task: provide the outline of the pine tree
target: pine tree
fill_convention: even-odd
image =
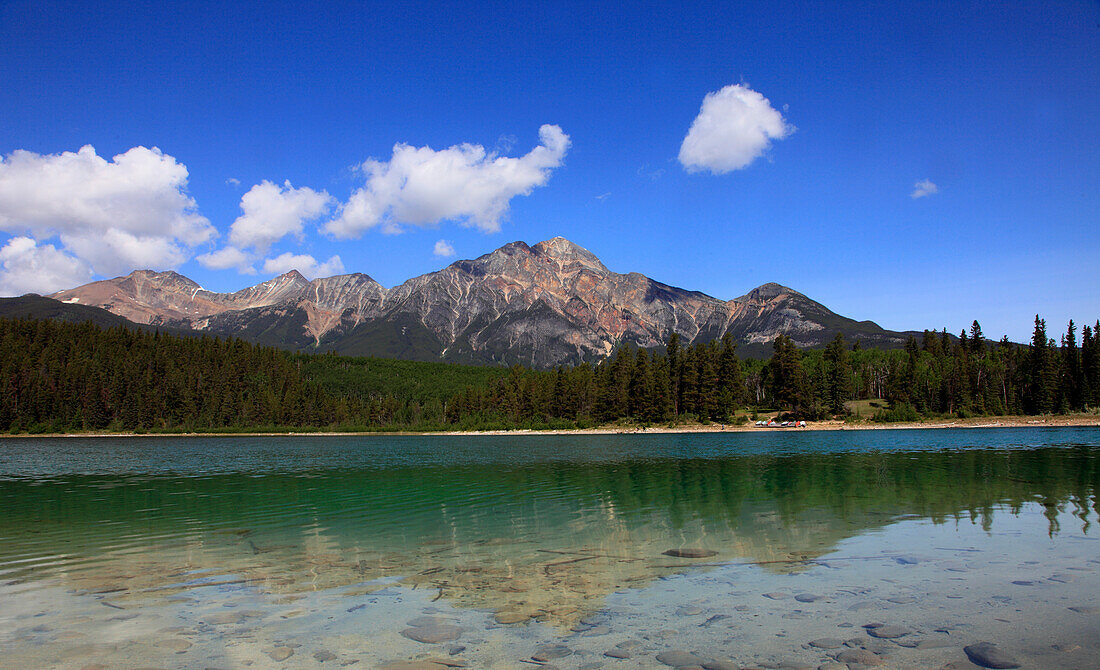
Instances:
[[[719,403],[719,414],[717,418],[728,422],[742,402],[745,389],[741,366],[736,353],[736,345],[731,334],[727,333],[723,337],[718,369]]]
[[[719,402],[720,404],[718,381],[717,349],[713,340],[710,344],[700,346],[697,356],[699,367],[699,389],[697,409],[701,420],[709,421],[717,419],[719,415]]]
[[[643,421],[651,421],[656,411],[655,406],[653,376],[649,363],[649,356],[645,349],[641,349],[636,356],[629,384],[629,390],[630,416]]]
[[[1100,407],[1100,350],[1098,350],[1097,333],[1087,324],[1083,329],[1081,352],[1082,384],[1081,396],[1083,404],[1088,408]]]
[[[1027,359],[1027,383],[1025,408],[1028,413],[1035,414],[1051,413],[1054,409],[1055,377],[1051,347],[1046,335],[1045,322],[1036,315],[1033,336]]]
[[[698,363],[696,358],[697,348],[693,346],[686,349],[681,365],[680,390],[679,406],[681,414],[698,414],[697,406],[699,393],[698,374]]]
[[[1079,350],[1077,346],[1074,321],[1070,320],[1068,325],[1067,332],[1062,338],[1061,361],[1061,389],[1060,394],[1062,403],[1068,411],[1077,411],[1083,408],[1081,393],[1084,382]]]
[[[979,322],[974,320],[971,327],[969,339],[970,343],[970,355],[975,358],[979,357],[984,353],[985,347],[984,337]]]
[[[843,334],[838,332],[832,341],[826,347],[824,351],[824,358],[826,365],[826,403],[829,411],[836,416],[847,412],[845,404],[851,394],[852,389],[851,370],[848,359],[849,356]]]
[[[673,332],[670,336],[666,348],[666,355],[668,362],[668,372],[669,388],[673,405],[673,414],[680,414],[680,381],[682,370],[682,364],[681,339],[679,333]]]
[[[808,381],[801,365],[801,354],[788,336],[780,334],[773,342],[773,355],[768,364],[768,371],[772,397],[781,408],[787,408],[797,416],[803,414],[812,404]]]

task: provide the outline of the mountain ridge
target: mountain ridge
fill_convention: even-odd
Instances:
[[[366,274],[354,273],[307,280],[297,269],[231,293],[214,293],[175,271],[137,270],[126,276],[97,281],[49,296],[62,302],[100,307],[134,322],[237,336],[289,349],[475,363],[520,363],[542,368],[602,358],[624,343],[647,348],[660,347],[674,331],[687,341],[718,339],[728,333],[746,348],[761,348],[782,332],[804,347],[821,346],[837,332],[871,346],[901,346],[907,334],[886,331],[874,323],[840,316],[799,292],[777,283],[766,283],[737,298],[725,301],[700,292],[674,287],[634,272],[623,274],[610,271],[594,253],[564,238],[557,237],[531,245],[517,240],[474,259],[460,260],[387,289]]]

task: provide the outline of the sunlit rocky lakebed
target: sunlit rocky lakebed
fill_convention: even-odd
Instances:
[[[643,435],[185,437],[6,439],[0,443],[0,643],[4,667],[105,667],[668,668],[971,667],[1100,668],[1099,428],[994,429]]]

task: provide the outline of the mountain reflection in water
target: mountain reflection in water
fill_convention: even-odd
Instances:
[[[529,458],[505,453],[525,449],[531,437],[501,438],[477,458],[436,456],[423,466],[372,455],[387,438],[341,439],[334,446],[313,442],[323,457],[265,458],[263,448],[245,466],[217,467],[218,452],[203,453],[201,438],[149,440],[196,455],[191,469],[178,465],[170,473],[134,464],[97,472],[93,450],[115,448],[107,439],[72,448],[92,465],[26,475],[18,450],[47,451],[60,441],[31,441],[9,451],[0,468],[0,579],[27,589],[60,584],[83,593],[110,593],[113,601],[156,598],[216,583],[245,583],[276,595],[343,586],[361,594],[384,587],[386,578],[427,590],[457,606],[490,609],[507,622],[533,618],[566,627],[601,608],[607,595],[710,564],[746,562],[776,573],[799,571],[824,559],[841,541],[908,519],[977,524],[988,530],[996,514],[1015,514],[1028,502],[1044,505],[1052,538],[1060,532],[1057,515],[1070,510],[1089,534],[1089,506],[1096,508],[1100,466],[1096,441],[1029,448],[1026,444],[988,448],[917,448],[907,445],[878,451],[874,439],[821,433],[820,440],[848,440],[853,446],[804,453],[737,447],[738,435],[719,436],[734,447],[704,449],[704,458],[641,442],[624,449],[618,436],[566,441],[577,457]],[[704,559],[679,558],[662,553],[677,548],[718,552]],[[604,443],[619,451],[605,459],[584,453]],[[254,444],[240,438],[217,443],[247,450]],[[920,431],[932,439],[960,439],[944,431]],[[308,438],[278,438],[311,445]]]

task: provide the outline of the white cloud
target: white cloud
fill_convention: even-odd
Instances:
[[[679,162],[690,172],[709,170],[712,174],[723,174],[746,167],[768,149],[772,140],[784,139],[795,130],[771,104],[759,93],[744,85],[729,85],[718,91],[709,93],[705,96],[700,110],[683,141],[679,154]]]
[[[396,144],[390,161],[367,160],[359,167],[366,177],[366,184],[354,192],[337,217],[324,227],[327,232],[339,238],[353,238],[380,224],[385,232],[399,232],[402,224],[429,226],[450,220],[477,227],[485,232],[497,232],[513,196],[530,194],[532,188],[546,184],[552,170],[560,166],[571,143],[559,126],[546,124],[539,128],[540,145],[519,158],[498,156],[479,145],[464,144],[437,151],[430,148]]]
[[[16,296],[31,292],[49,294],[62,289],[71,288],[87,282],[92,276],[92,270],[86,263],[57,249],[52,245],[38,245],[34,239],[22,236],[10,239],[0,250],[0,296]]]
[[[99,274],[117,274],[137,267],[159,269],[177,266],[189,257],[190,249],[213,238],[217,233],[209,221],[198,213],[195,201],[185,193],[188,175],[186,167],[156,148],[135,147],[106,161],[89,144],[78,151],[47,155],[18,150],[0,159],[0,231],[42,239],[58,236],[64,248]]]
[[[283,274],[295,269],[308,279],[316,277],[325,277],[343,273],[344,269],[342,261],[338,255],[333,256],[323,263],[319,263],[313,256],[304,254],[298,255],[287,252],[274,258],[270,258],[265,261],[263,267],[264,272],[268,274]]]
[[[288,235],[302,236],[303,222],[319,217],[327,212],[334,200],[326,191],[318,192],[306,187],[295,189],[288,180],[282,187],[266,180],[259,184],[255,185],[242,197],[240,206],[244,214],[235,220],[230,229],[229,238],[230,243],[240,249],[253,248],[263,255],[276,242]]]
[[[924,180],[916,182],[914,185],[914,189],[909,196],[914,199],[925,197],[934,194],[938,193],[938,186],[926,178]]]
[[[257,270],[251,265],[254,260],[253,256],[233,246],[228,246],[219,250],[198,256],[196,259],[200,264],[209,269],[220,270],[235,268],[242,274],[255,274]]]
[[[440,239],[436,242],[433,249],[433,255],[441,257],[450,257],[455,255],[455,251],[452,245],[448,241]]]
[[[232,177],[225,179],[225,184],[236,187],[241,185],[241,183],[239,179]]]

